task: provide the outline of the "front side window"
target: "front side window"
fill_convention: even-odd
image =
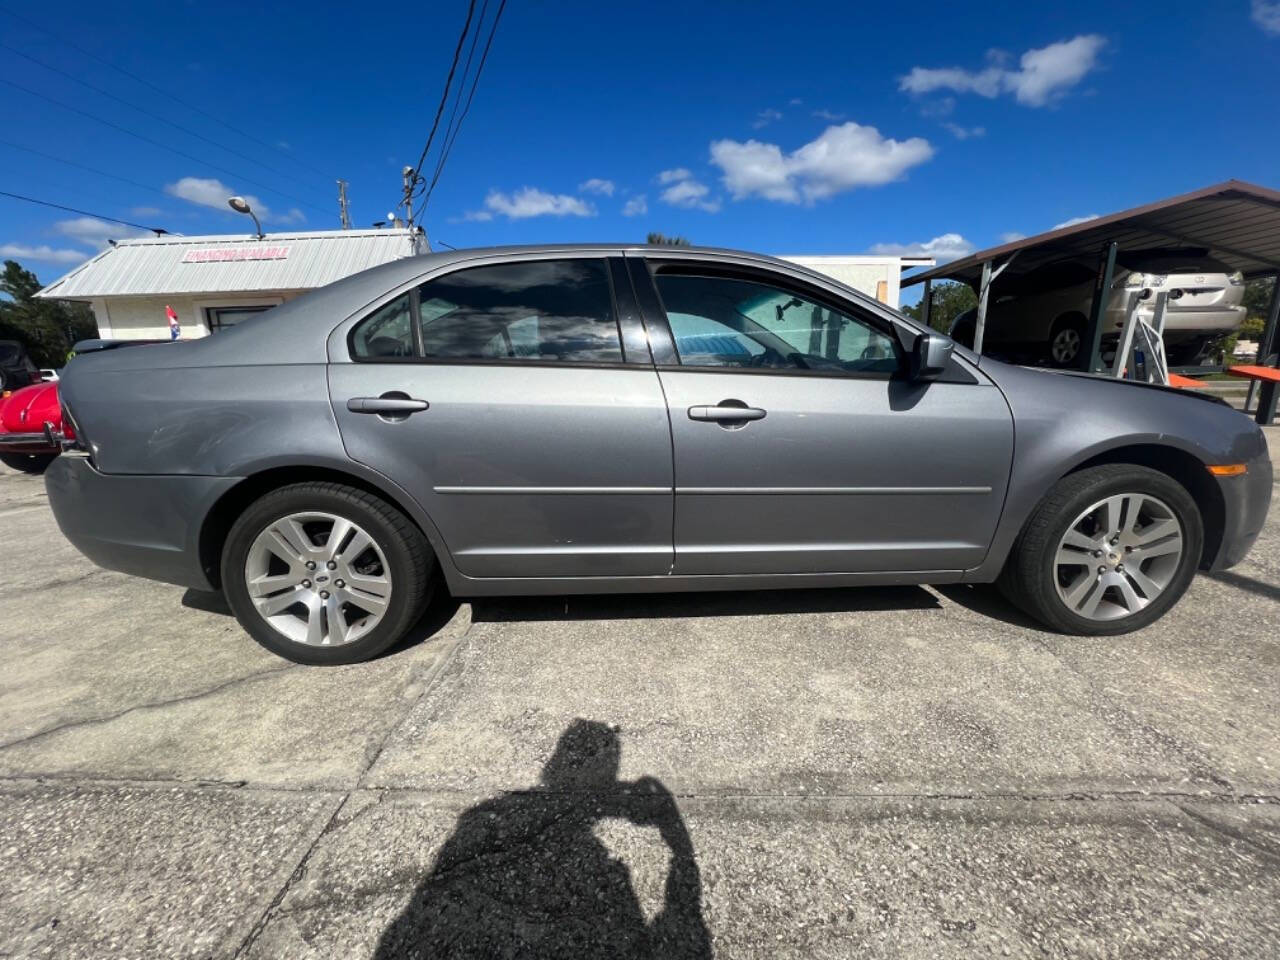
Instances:
[[[464,359],[604,363],[624,360],[606,263],[602,258],[530,261],[464,269],[425,283],[419,291],[422,346],[426,359]]]
[[[732,278],[660,273],[654,278],[667,313],[681,365],[893,374],[899,369],[899,362],[893,338],[864,321],[800,295],[760,282]]]

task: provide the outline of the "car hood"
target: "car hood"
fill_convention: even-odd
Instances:
[[[39,431],[47,420],[59,427],[61,417],[57,382],[43,382],[22,388],[0,400],[0,431],[26,433]]]

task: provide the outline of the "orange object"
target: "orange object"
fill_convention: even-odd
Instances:
[[[1230,375],[1242,378],[1280,382],[1280,368],[1267,367],[1254,365],[1241,365],[1227,368],[1226,372]]]
[[[1235,464],[1207,465],[1207,468],[1210,473],[1216,476],[1238,476],[1247,473],[1247,465],[1243,463],[1237,463]]]
[[[1168,374],[1168,385],[1181,388],[1194,387],[1202,386],[1202,381],[1174,373]]]

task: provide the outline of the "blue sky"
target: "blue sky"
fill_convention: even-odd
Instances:
[[[614,4],[509,0],[479,90],[426,212],[430,238],[460,247],[512,242],[642,240],[649,230],[688,235],[695,242],[779,253],[930,252],[948,256],[1233,177],[1280,187],[1280,129],[1269,114],[1280,97],[1280,2],[1019,4],[679,3]],[[222,206],[230,192],[255,196],[268,230],[337,227],[336,178],[348,179],[355,225],[382,219],[397,201],[401,166],[417,162],[465,12],[465,0],[358,7],[347,3],[275,10],[249,3],[61,3],[51,8],[0,0],[0,35],[0,189],[185,234],[236,232],[249,223]],[[47,282],[128,229],[0,197],[0,256],[17,258]],[[177,96],[185,106],[72,48],[65,40]],[[37,97],[49,97],[141,135],[147,142]],[[75,82],[79,79],[143,109],[147,114]]]

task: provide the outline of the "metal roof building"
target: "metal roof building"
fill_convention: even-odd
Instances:
[[[184,337],[203,336],[312,289],[379,264],[427,252],[422,235],[408,228],[272,233],[261,239],[241,235],[175,236],[121,240],[41,290],[37,297],[88,302],[93,309],[103,338],[168,338],[167,306],[177,313]]]

